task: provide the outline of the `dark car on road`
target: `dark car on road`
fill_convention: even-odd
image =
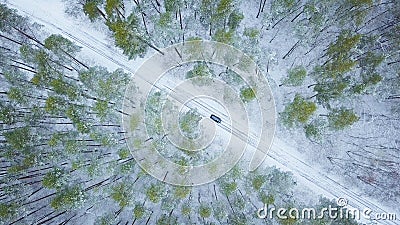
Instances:
[[[213,121],[217,123],[221,123],[222,122],[221,118],[220,118],[217,116],[213,114],[209,117],[213,120]]]

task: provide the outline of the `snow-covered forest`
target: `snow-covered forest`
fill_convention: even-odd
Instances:
[[[0,0],[0,224],[288,224],[398,224],[400,217],[400,39],[400,2],[394,0],[97,0]],[[162,128],[166,123],[161,116],[163,104],[169,105],[164,93],[152,90],[144,104],[138,104],[137,94],[130,97],[131,105],[146,107],[145,118],[124,109],[126,90],[140,65],[153,54],[162,54],[167,46],[195,40],[210,40],[230,45],[247,54],[255,62],[270,86],[276,109],[275,139],[265,161],[254,171],[248,171],[248,162],[242,160],[227,173],[213,182],[197,186],[178,186],[167,184],[153,177],[133,157],[132,148],[143,148],[145,142],[181,166],[188,166],[212,159],[223,152],[217,148],[225,143],[224,136],[216,136],[211,151],[195,152],[185,151],[191,148],[204,129],[201,112],[191,109],[169,116],[177,121],[175,129],[192,141],[181,149],[168,142],[168,131]],[[169,71],[160,82],[178,83],[186,79],[195,79],[200,87],[210,85],[214,78],[234,87],[225,101],[240,100],[252,114],[251,126],[257,131],[258,115],[252,107],[263,90],[253,89],[231,69],[205,62],[194,62]],[[397,213],[397,221],[357,220],[345,218],[331,218],[326,213],[323,218],[307,219],[296,217],[261,219],[256,212],[265,205],[269,208],[308,208],[321,209],[330,205],[344,208],[335,201],[341,197],[347,198],[351,206],[357,208],[369,207],[376,213]],[[135,129],[144,123],[151,138],[144,140],[144,133]],[[124,128],[122,118],[129,118],[128,130]]]

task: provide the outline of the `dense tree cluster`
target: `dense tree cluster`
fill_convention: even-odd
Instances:
[[[399,11],[400,4],[395,1],[348,1],[310,1],[289,3],[291,1],[272,1],[277,13],[270,12],[260,13],[268,19],[267,28],[277,33],[284,29],[295,29],[294,44],[282,58],[285,60],[292,59],[287,75],[280,86],[286,93],[292,93],[285,98],[287,102],[281,114],[282,121],[291,128],[295,124],[291,121],[298,121],[300,116],[307,119],[300,123],[296,122],[297,127],[303,128],[305,135],[313,142],[308,147],[317,146],[315,153],[335,142],[322,155],[328,155],[323,164],[327,163],[355,184],[363,188],[367,194],[379,190],[378,197],[387,200],[387,196],[398,196],[399,185],[395,184],[400,172],[394,165],[400,165],[399,157],[391,157],[399,152],[397,133],[399,121],[398,101],[399,73],[400,69],[399,58],[399,37],[398,32],[400,20]],[[317,107],[311,113],[305,113],[304,109],[308,108],[312,103]],[[299,98],[304,99],[299,106]],[[382,151],[391,156],[383,156]]]
[[[1,221],[32,223],[34,218],[44,223],[65,215],[67,212],[82,206],[89,198],[94,188],[108,181],[118,179],[117,171],[119,167],[125,167],[132,159],[119,159],[115,157],[115,148],[122,148],[124,144],[119,123],[122,112],[120,106],[123,96],[123,87],[129,80],[129,75],[120,70],[109,72],[104,68],[87,66],[78,56],[80,47],[60,35],[44,36],[38,24],[31,23],[28,19],[20,16],[1,3],[0,7],[1,17],[1,69],[0,73],[1,91],[0,99],[1,111],[1,183]],[[112,164],[109,168],[116,171],[103,178],[102,164]],[[35,217],[39,211],[43,218]]]

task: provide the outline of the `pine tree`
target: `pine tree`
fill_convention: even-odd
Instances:
[[[129,205],[133,195],[132,190],[132,185],[128,183],[122,182],[118,184],[117,184],[112,187],[111,198],[118,203],[121,208],[126,207]]]
[[[293,86],[298,86],[302,85],[307,75],[307,73],[306,69],[302,66],[298,66],[288,71],[288,76],[283,82],[284,85]]]
[[[83,11],[88,17],[92,22],[99,18],[100,16],[104,18],[106,18],[104,13],[99,9],[99,7],[103,2],[103,0],[87,0],[83,5]]]
[[[242,88],[240,92],[240,96],[242,100],[243,101],[245,102],[249,102],[255,99],[256,97],[256,92],[250,87],[246,88]]]
[[[341,130],[349,126],[350,126],[359,120],[359,117],[351,110],[343,108],[339,109],[332,110],[332,111],[328,116],[330,126],[334,129],[337,130]]]
[[[42,183],[44,187],[51,189],[58,189],[65,185],[66,180],[65,179],[65,171],[62,169],[58,168],[54,168],[54,169],[46,174],[43,178],[43,179]]]
[[[291,127],[297,124],[303,124],[307,122],[311,117],[316,110],[317,108],[316,104],[312,102],[308,101],[307,101],[302,97],[300,95],[296,95],[294,99],[290,104],[286,106],[284,111],[282,114],[282,119],[285,124],[290,127]]]
[[[164,195],[164,189],[161,185],[157,184],[151,184],[149,188],[146,191],[146,195],[150,201],[156,203],[160,202],[160,201]]]
[[[66,209],[76,208],[80,206],[85,200],[85,194],[83,190],[79,186],[75,186],[73,187],[69,187],[65,189],[58,192],[56,196],[52,199],[51,204],[50,202],[51,207],[57,210]]]

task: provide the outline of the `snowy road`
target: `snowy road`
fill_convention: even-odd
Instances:
[[[86,24],[79,24],[64,14],[63,2],[59,1],[44,0],[40,1],[12,0],[8,5],[19,10],[20,13],[28,16],[37,22],[46,26],[45,29],[52,33],[60,33],[83,46],[82,52],[87,55],[91,56],[93,61],[110,69],[122,68],[129,72],[134,73],[143,60],[130,61],[120,52],[112,47],[108,46],[109,41],[103,32],[94,31]],[[294,148],[288,145],[282,140],[275,138],[271,149],[266,160],[269,165],[274,165],[285,170],[291,171],[298,178],[300,182],[307,186],[316,193],[324,196],[328,198],[346,198],[350,206],[357,208],[361,211],[366,208],[371,209],[373,213],[394,213],[383,207],[378,203],[349,189],[346,185],[338,182],[339,179],[334,178],[306,163],[301,154]],[[380,224],[397,224],[396,221],[375,221]]]

